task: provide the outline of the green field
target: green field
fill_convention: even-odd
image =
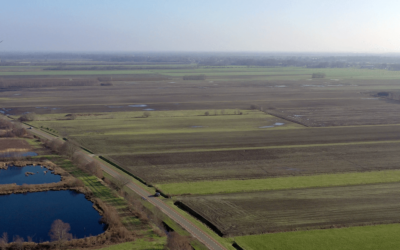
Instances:
[[[42,70],[38,67],[35,67],[35,71],[29,71],[29,67],[21,66],[19,71],[17,67],[8,67],[9,71],[0,71],[0,75],[9,76],[21,76],[25,75],[40,76],[48,75],[46,76],[79,75],[124,75],[147,74],[159,74],[174,77],[181,77],[185,75],[189,75],[204,74],[210,78],[219,78],[229,76],[241,76],[264,77],[268,79],[275,80],[279,79],[282,80],[294,80],[310,79],[312,74],[316,72],[322,72],[326,74],[326,78],[349,79],[400,79],[400,72],[374,69],[374,70],[367,69],[347,68],[331,68],[315,69],[296,67],[205,67],[182,69],[174,69],[173,67],[170,69],[138,69],[134,70],[130,69],[126,70]]]
[[[236,243],[244,249],[249,250],[257,250],[261,249],[270,250],[337,250],[375,250],[379,249],[390,250],[395,250],[399,249],[400,243],[400,224],[392,224],[390,225],[382,225],[358,227],[334,229],[303,231],[247,236],[235,237]]]
[[[156,187],[163,191],[163,193],[172,195],[193,194],[206,194],[229,193],[256,191],[270,190],[291,189],[317,187],[342,186],[382,183],[400,182],[400,170],[389,170],[385,171],[378,171],[359,173],[329,174],[305,176],[285,177],[262,179],[240,180],[203,181],[195,182],[157,184]]]
[[[399,223],[398,212],[400,208],[400,183],[377,184],[316,188],[283,190],[225,194],[186,196],[176,198],[182,205],[184,209],[191,210],[197,213],[197,217],[203,218],[222,235],[226,237],[268,233],[305,230],[380,224]]]

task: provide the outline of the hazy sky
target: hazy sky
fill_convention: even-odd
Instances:
[[[13,51],[251,51],[284,52],[400,52],[400,33],[398,28],[400,21],[400,1],[376,0],[245,0],[104,0],[0,0],[0,40],[5,40],[0,45],[0,52]]]

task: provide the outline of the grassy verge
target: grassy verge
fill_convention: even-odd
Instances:
[[[400,232],[400,224],[391,224],[389,225],[384,225],[357,227],[321,230],[301,231],[294,232],[235,237],[236,243],[244,249],[249,250],[256,250],[260,249],[271,250],[318,250],[322,249],[327,250],[373,250],[377,249],[394,250],[399,249],[400,243],[400,239],[398,236]]]
[[[231,245],[235,242],[230,238],[223,238],[216,234],[213,230],[209,228],[204,224],[193,217],[191,215],[180,209],[176,206],[174,205],[174,201],[170,199],[166,199],[163,201],[169,205],[169,206],[173,208],[181,215],[199,228],[205,232],[214,239],[227,249],[230,250],[235,250],[235,248]]]
[[[307,176],[283,177],[262,179],[240,180],[205,181],[201,182],[179,183],[159,184],[155,186],[160,189],[165,193],[173,195],[190,194],[204,194],[227,193],[273,190],[318,187],[340,186],[383,183],[400,182],[400,170],[386,170],[384,171],[379,171],[355,173],[331,174],[327,174]]]
[[[133,250],[131,249],[140,250],[160,250],[164,249],[164,246],[166,242],[166,238],[164,236],[163,238],[159,238],[152,241],[147,241],[143,239],[139,239],[133,242],[128,242],[111,246],[110,246],[98,249],[100,250]]]

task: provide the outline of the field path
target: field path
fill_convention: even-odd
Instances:
[[[158,198],[151,196],[153,195],[138,185],[132,182],[131,182],[126,186],[135,192],[139,195],[146,198],[148,202],[159,208],[161,211],[177,223],[179,224],[193,236],[201,242],[211,250],[227,250],[219,243],[205,232],[185,218],[177,212],[167,204]],[[88,154],[84,151],[81,151],[87,156],[88,161],[95,160],[100,163],[103,170],[111,176],[116,177],[120,175],[118,172],[103,163],[103,162],[96,158],[92,154]],[[56,137],[44,132],[34,128],[28,130],[32,131],[31,132],[47,139],[52,139]],[[27,128],[30,127],[23,125]]]

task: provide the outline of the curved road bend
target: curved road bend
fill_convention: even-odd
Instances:
[[[148,197],[154,194],[151,194],[146,190],[142,188],[138,185],[132,182],[131,182],[126,186],[135,192],[139,195],[143,197],[147,197],[148,202],[159,208],[160,210],[190,233],[201,242],[211,250],[227,250],[219,243],[205,232],[188,220],[178,213],[172,208],[167,204],[161,200],[155,197]],[[112,176],[115,177],[119,176],[120,174],[108,166],[104,164],[99,160],[85,153],[88,161],[95,160],[100,163],[103,170]],[[56,137],[41,131],[37,129],[31,128],[30,131],[38,135],[47,139],[52,139]],[[23,125],[27,128],[30,127]]]

